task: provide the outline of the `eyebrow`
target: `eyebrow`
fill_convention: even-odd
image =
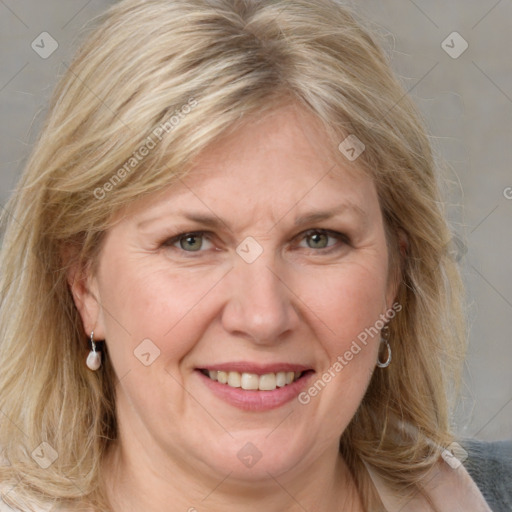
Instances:
[[[366,211],[356,204],[351,202],[341,204],[337,207],[330,210],[322,210],[314,211],[310,213],[302,215],[296,218],[294,222],[295,226],[297,226],[327,220],[336,216],[346,211],[352,212],[362,219],[361,220],[366,223],[368,217]]]
[[[367,212],[355,203],[349,202],[345,202],[332,209],[326,210],[317,210],[297,217],[294,221],[294,226],[301,226],[330,219],[346,211],[354,213],[357,216],[366,224],[368,219]],[[224,227],[231,231],[231,226],[219,217],[214,214],[206,214],[201,212],[181,211],[177,211],[176,217],[195,222],[210,228],[217,228]],[[163,218],[160,216],[141,221],[137,226],[138,229]],[[277,221],[271,229],[281,222],[287,213]]]

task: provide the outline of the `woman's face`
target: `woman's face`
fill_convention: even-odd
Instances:
[[[388,277],[388,256],[384,227],[375,186],[353,163],[335,164],[326,145],[326,137],[316,120],[304,111],[288,106],[245,126],[198,156],[193,171],[180,183],[128,207],[105,238],[96,274],[89,277],[85,293],[74,284],[75,298],[88,332],[94,329],[96,339],[105,339],[118,380],[116,387],[121,446],[125,455],[163,471],[179,464],[180,471],[250,480],[311,470],[320,460],[336,459],[339,439],[361,402],[376,363],[380,336],[360,336],[379,321],[393,303],[395,290]],[[288,385],[291,371],[298,380]]]

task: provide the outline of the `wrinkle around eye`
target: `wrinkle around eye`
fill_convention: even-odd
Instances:
[[[343,233],[325,229],[311,229],[307,231],[302,234],[302,240],[307,240],[312,237],[316,235],[325,235],[329,239],[333,239],[338,241],[340,243],[329,244],[324,247],[306,247],[302,246],[303,248],[320,251],[326,249],[334,248],[340,245],[350,245],[350,241],[348,236]]]
[[[182,233],[173,237],[168,238],[158,245],[164,248],[172,248],[176,249],[181,252],[194,254],[195,253],[200,253],[209,250],[214,246],[213,243],[208,236],[206,232],[197,231],[195,232],[188,232]],[[185,241],[189,238],[200,238],[202,243],[199,249],[187,251],[181,244]],[[205,243],[210,245],[211,247],[202,248]]]
[[[229,249],[221,239],[217,239],[216,234],[212,232],[203,230],[189,231],[184,230],[175,235],[167,235],[158,240],[154,249],[159,250],[169,251],[178,258],[194,258],[205,257]],[[351,237],[345,233],[326,228],[311,228],[282,241],[284,250],[295,252],[307,252],[308,255],[323,256],[334,255],[338,252],[341,252],[353,246]],[[311,247],[307,245],[309,239],[316,235],[324,235],[327,239],[327,245],[323,247]],[[200,248],[188,250],[182,245],[186,243],[187,238],[193,238],[200,239],[201,243]],[[236,249],[236,242],[240,242],[240,240],[232,240],[234,252]],[[265,240],[269,241],[268,236]]]

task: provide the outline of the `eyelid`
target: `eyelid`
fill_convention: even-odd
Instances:
[[[158,245],[164,247],[173,247],[185,253],[198,253],[203,252],[203,250],[195,251],[186,251],[182,249],[175,246],[179,241],[190,236],[200,236],[205,239],[211,242],[211,236],[213,233],[206,231],[197,230],[199,231],[190,231],[182,232],[174,236],[167,237]]]
[[[199,230],[195,231],[185,231],[173,236],[165,238],[159,245],[163,247],[173,247],[181,252],[190,255],[196,254],[206,251],[203,249],[196,251],[186,251],[183,249],[175,246],[179,241],[189,236],[200,236],[206,239],[211,243],[214,235],[212,232],[203,230]],[[351,245],[350,237],[344,233],[339,232],[323,228],[310,228],[300,233],[294,237],[295,240],[302,241],[308,236],[318,233],[324,234],[341,242],[344,244]],[[305,247],[305,248],[315,252],[325,252],[337,249],[337,243],[323,248],[318,249]]]
[[[320,233],[336,239],[344,243],[344,244],[351,245],[351,241],[349,236],[344,233],[322,228],[311,228],[297,235],[298,240],[303,240],[308,236],[316,233]],[[332,245],[324,248],[323,250],[328,250],[336,247],[336,245]],[[309,248],[310,249],[316,251],[322,250],[323,249],[317,249]]]

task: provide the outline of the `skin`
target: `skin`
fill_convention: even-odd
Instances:
[[[118,380],[116,391],[120,438],[105,461],[106,485],[115,510],[160,512],[173,503],[173,510],[245,511],[362,510],[353,482],[338,451],[338,440],[361,402],[378,358],[379,336],[374,338],[305,406],[295,399],[276,409],[260,412],[241,410],[213,395],[195,369],[209,364],[235,361],[300,363],[315,369],[314,381],[348,350],[353,340],[392,306],[397,286],[389,276],[389,257],[375,183],[352,162],[334,162],[323,131],[316,119],[299,107],[288,105],[243,126],[200,154],[191,173],[182,182],[133,204],[117,215],[115,226],[106,235],[95,274],[70,275],[71,288],[87,334],[94,330],[95,339],[105,339]],[[249,235],[259,243],[264,252],[250,265],[237,254],[236,247]],[[143,339],[150,339],[161,353],[148,367],[133,355]],[[330,219],[295,225],[296,218],[316,211],[336,209],[342,204],[351,204]],[[261,452],[261,459],[249,468],[236,455],[249,442]],[[223,220],[216,228],[185,219],[183,213],[197,212]],[[186,248],[201,246],[199,251],[185,251],[174,236],[199,231],[208,232],[202,240],[181,238]],[[320,229],[346,234],[347,238],[311,234]]]

